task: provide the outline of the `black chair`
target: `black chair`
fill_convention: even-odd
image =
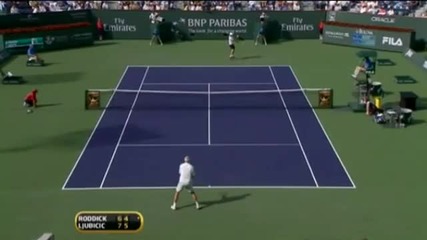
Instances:
[[[26,63],[26,66],[32,67],[35,66],[44,66],[45,64],[44,65],[44,60],[30,60],[28,59]]]
[[[20,84],[24,83],[24,80],[22,76],[16,76],[11,74],[7,74],[0,70],[0,75],[2,79],[2,84]]]

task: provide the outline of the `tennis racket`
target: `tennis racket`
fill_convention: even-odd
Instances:
[[[245,39],[239,35],[236,35],[236,39],[242,41]],[[230,34],[226,33],[223,33],[223,36],[227,36]]]

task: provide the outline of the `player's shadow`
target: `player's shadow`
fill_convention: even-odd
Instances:
[[[53,107],[62,105],[62,103],[49,103],[47,104],[38,104],[37,108],[40,108]]]
[[[201,205],[201,209],[203,209],[216,205],[224,204],[234,202],[243,200],[252,195],[249,193],[237,195],[228,196],[228,194],[226,193],[222,193],[220,196],[220,198],[216,200],[206,201],[201,201],[200,204]],[[195,205],[193,204],[190,204],[186,205],[181,207],[181,208],[192,207]]]
[[[48,63],[44,63],[45,68],[46,66],[50,66],[58,64],[59,63],[46,62]]]
[[[235,60],[243,60],[258,59],[262,57],[259,55],[251,55],[253,56],[248,56],[236,57]]]
[[[426,97],[422,97],[418,99],[416,104],[417,106],[417,111],[423,110],[427,110],[427,99]]]

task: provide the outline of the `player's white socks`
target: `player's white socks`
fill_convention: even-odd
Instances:
[[[200,209],[200,206],[198,202],[194,203],[196,204],[196,209]]]

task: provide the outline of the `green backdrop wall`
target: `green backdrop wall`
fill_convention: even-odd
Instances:
[[[0,35],[0,50],[1,52],[4,48],[4,46],[3,35]]]
[[[81,39],[90,37],[89,31],[94,39],[96,18],[102,19],[107,39],[150,39],[155,25],[150,23],[149,16],[150,12],[142,11],[98,10],[81,10],[79,11],[43,13],[39,14],[24,14],[0,15],[0,30],[84,22],[91,22],[92,26],[70,34],[62,32],[33,32],[25,35],[25,39],[18,39],[19,34],[5,34],[3,45],[0,40],[0,49],[6,42],[8,47],[25,43],[31,38],[43,38],[44,43],[49,43],[56,39],[56,43],[64,42],[63,47],[73,46],[73,42],[89,43]],[[427,19],[396,16],[378,16],[345,12],[305,11],[290,11],[282,12],[273,11],[265,13],[269,16],[266,28],[266,34],[269,41],[300,39],[317,39],[319,34],[318,24],[324,20],[375,26],[385,26],[414,29],[415,33],[414,40],[411,44],[416,50],[425,49],[427,40]],[[259,30],[260,26],[259,19],[260,12],[245,12],[241,11],[225,12],[193,12],[175,10],[160,12],[160,14],[166,21],[160,25],[161,37],[166,41],[178,38],[195,39],[224,39],[224,34],[233,31],[246,39],[253,39]],[[47,50],[53,46],[46,46]],[[81,40],[75,41],[76,38]]]

